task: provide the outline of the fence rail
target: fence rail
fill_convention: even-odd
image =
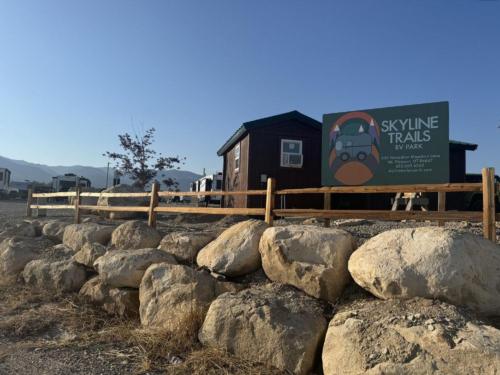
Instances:
[[[75,211],[75,222],[79,224],[81,216],[81,210],[91,210],[107,212],[137,212],[148,213],[148,225],[155,227],[158,213],[183,213],[262,216],[269,225],[273,224],[274,217],[317,217],[326,219],[325,223],[328,227],[330,218],[361,218],[383,220],[436,220],[441,226],[446,221],[466,220],[470,221],[483,222],[483,234],[485,238],[496,241],[496,221],[500,221],[500,214],[495,214],[495,191],[500,189],[500,184],[494,183],[494,168],[483,168],[482,173],[482,182],[478,183],[419,184],[409,185],[362,186],[285,189],[276,190],[276,181],[272,178],[268,178],[266,190],[227,191],[209,192],[180,192],[160,191],[157,183],[152,184],[151,192],[126,193],[88,192],[81,192],[79,188],[74,192],[42,193],[34,193],[30,190],[28,194],[27,207],[27,216],[32,216],[32,209],[69,209]],[[403,192],[438,192],[438,211],[343,210],[336,210],[331,207],[331,194],[360,193],[368,194],[375,193],[400,193]],[[159,197],[188,196],[243,196],[267,196],[264,208],[197,207],[160,206]],[[446,194],[451,192],[482,192],[483,198],[483,211],[474,212],[466,211],[445,211]],[[324,209],[297,209],[275,208],[276,197],[294,194],[324,194]],[[137,198],[138,197],[149,198],[149,206],[113,206],[81,205],[81,197]],[[74,204],[33,204],[33,199],[46,198],[59,198],[61,197],[74,198]]]
[[[478,192],[482,191],[482,183],[449,183],[445,184],[425,184],[403,185],[366,186],[353,186],[331,187],[312,188],[292,189],[287,189],[277,190],[275,194],[293,194],[316,193],[392,193],[405,192],[409,193],[418,192]]]

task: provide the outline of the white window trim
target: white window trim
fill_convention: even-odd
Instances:
[[[241,149],[240,142],[235,145],[234,152],[235,167],[234,171],[236,172],[239,172],[239,168],[241,160]],[[236,164],[236,160],[238,160],[238,163],[236,167]]]
[[[281,139],[280,160],[280,167],[289,168],[302,168],[303,166],[303,142],[302,140],[294,139]],[[286,154],[301,155],[301,164],[296,166],[292,165],[284,165],[283,162],[283,155]],[[299,152],[293,153],[285,153],[284,150],[284,146],[285,142],[289,142],[298,144],[299,146]]]

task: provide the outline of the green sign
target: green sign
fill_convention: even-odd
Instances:
[[[322,184],[326,186],[353,185],[379,185],[433,183],[449,183],[449,109],[448,102],[431,103],[328,114],[323,116],[322,157]]]

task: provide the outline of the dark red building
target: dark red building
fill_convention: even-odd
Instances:
[[[244,123],[240,127],[218,151],[218,155],[223,157],[223,190],[229,191],[265,189],[267,177],[274,177],[277,182],[277,189],[288,188],[296,188],[320,186],[321,182],[321,147],[322,127],[321,123],[297,111],[293,111]],[[266,198],[262,196],[226,196],[223,204],[227,207],[263,207]],[[322,197],[309,196],[306,202],[303,197],[295,196],[287,196],[286,200],[286,208],[293,208],[322,207]],[[285,202],[277,202],[279,206]]]

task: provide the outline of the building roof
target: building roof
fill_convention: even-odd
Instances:
[[[289,120],[297,120],[302,123],[315,129],[321,130],[321,123],[318,121],[295,110],[293,111],[284,113],[251,121],[243,123],[236,131],[217,152],[218,156],[222,156],[225,153],[242,137],[250,130],[267,126]]]
[[[449,143],[451,148],[453,148],[465,150],[474,151],[477,149],[478,145],[476,144],[465,142],[458,141],[454,140],[450,140]]]
[[[295,119],[304,124],[316,129],[321,130],[322,124],[318,121],[295,110],[292,111],[276,115],[255,120],[243,123],[224,144],[217,152],[217,156],[221,156],[226,152],[251,129],[259,128],[272,125],[273,124]],[[471,143],[451,140],[449,142],[451,148],[471,151],[475,151],[479,145]]]

